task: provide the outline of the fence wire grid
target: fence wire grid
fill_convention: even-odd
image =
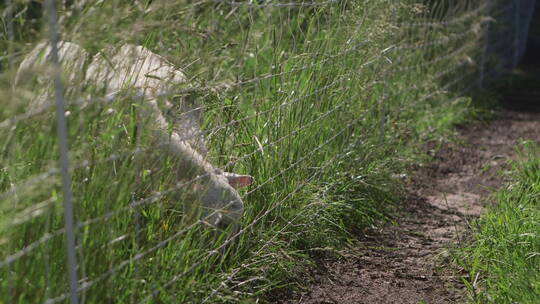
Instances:
[[[404,140],[415,131],[429,133],[431,128],[422,126],[422,117],[435,117],[438,111],[464,105],[469,91],[488,85],[513,69],[524,56],[528,30],[535,4],[535,0],[493,1],[334,0],[294,1],[260,0],[238,1],[204,0],[19,1],[11,0],[0,5],[2,22],[0,45],[0,303],[184,303],[234,302],[247,298],[257,298],[275,287],[276,276],[295,272],[282,262],[291,258],[284,248],[292,248],[297,257],[308,254],[310,243],[339,224],[331,222],[331,214],[361,207],[325,200],[340,178],[352,179],[362,189],[371,187],[365,175],[345,176],[351,167],[366,167],[381,154],[388,154],[390,143]]]

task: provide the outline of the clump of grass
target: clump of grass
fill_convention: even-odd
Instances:
[[[513,167],[510,186],[496,193],[493,198],[496,204],[490,207],[483,217],[479,220],[474,231],[472,244],[459,252],[460,262],[468,273],[469,279],[465,281],[474,303],[536,303],[540,297],[540,210],[539,205],[540,183],[540,148],[535,144],[529,142],[520,147],[519,160],[513,162]]]

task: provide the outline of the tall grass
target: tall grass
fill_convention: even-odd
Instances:
[[[537,303],[540,296],[540,239],[540,210],[539,206],[540,180],[540,161],[539,146],[529,142],[519,148],[520,159],[513,163],[512,181],[508,187],[497,192],[493,197],[497,204],[492,206],[479,222],[474,232],[474,240],[472,244],[460,252],[460,260],[469,275],[467,285],[474,303]]]
[[[70,8],[60,11],[63,40],[78,43],[93,55],[107,46],[125,43],[140,44],[168,59],[188,74],[189,82],[177,91],[172,101],[188,100],[201,104],[205,111],[203,125],[209,145],[209,161],[226,170],[254,175],[256,183],[242,194],[247,208],[239,225],[223,232],[198,220],[200,207],[184,196],[190,184],[177,186],[175,160],[159,155],[141,118],[143,106],[125,93],[111,103],[69,103],[69,136],[77,228],[77,252],[80,298],[86,303],[127,302],[193,303],[267,299],[275,290],[295,288],[303,284],[303,272],[316,256],[330,253],[353,241],[352,233],[389,220],[393,204],[398,201],[399,183],[391,177],[419,158],[415,152],[423,140],[436,139],[469,114],[468,98],[457,98],[462,89],[474,85],[479,73],[477,59],[481,51],[481,13],[471,14],[448,26],[414,24],[458,18],[482,4],[471,0],[459,6],[429,6],[410,1],[337,1],[315,6],[272,6],[242,5],[221,1],[89,1],[77,10]],[[39,8],[20,2],[15,7],[15,34],[0,41],[5,48],[2,60],[0,120],[5,122],[0,138],[1,165],[0,170],[0,301],[7,303],[66,302],[68,289],[60,180],[57,168],[58,149],[54,109],[14,122],[4,120],[26,112],[36,87],[12,87],[16,65],[39,41],[48,37]],[[68,85],[67,101],[100,96],[91,87],[69,91]],[[47,70],[36,70],[36,74],[47,74]]]

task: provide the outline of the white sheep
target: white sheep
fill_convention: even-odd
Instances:
[[[128,92],[144,102],[148,109],[144,113],[150,120],[148,124],[160,149],[178,161],[178,178],[184,180],[198,179],[196,185],[187,190],[195,193],[190,197],[205,210],[202,214],[204,220],[212,225],[228,225],[238,222],[243,213],[244,204],[236,189],[250,185],[253,181],[252,176],[223,172],[216,168],[205,159],[206,149],[200,130],[199,117],[200,111],[183,101],[182,110],[189,112],[173,124],[172,131],[157,101],[160,96],[169,94],[178,86],[187,82],[184,73],[162,57],[141,46],[127,44],[119,47],[106,48],[91,58],[89,54],[79,45],[69,42],[60,42],[58,46],[60,61],[67,91],[82,91],[82,87],[92,87],[103,92],[112,100],[120,92]],[[52,82],[48,73],[41,74],[39,70],[46,70],[47,64],[51,49],[47,43],[40,43],[24,58],[17,72],[15,84],[19,85],[27,79],[32,77],[39,85],[38,89],[33,88],[34,97],[31,106],[40,106],[51,101],[52,93]],[[172,106],[167,101],[165,106]]]

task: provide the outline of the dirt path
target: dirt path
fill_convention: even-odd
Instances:
[[[523,139],[531,139],[540,143],[540,113],[522,113],[507,110],[501,113],[501,117],[493,122],[459,128],[463,143],[446,146],[434,156],[439,160],[433,167],[421,169],[410,185],[411,194],[405,201],[401,212],[397,217],[397,225],[388,227],[361,240],[363,247],[351,252],[346,259],[322,261],[314,275],[314,283],[307,291],[284,303],[462,303],[464,294],[458,277],[447,274],[437,267],[447,254],[447,248],[459,244],[461,233],[471,218],[477,217],[482,213],[485,197],[490,191],[499,187],[502,182],[500,170],[504,170],[507,160],[513,157],[515,145]]]

